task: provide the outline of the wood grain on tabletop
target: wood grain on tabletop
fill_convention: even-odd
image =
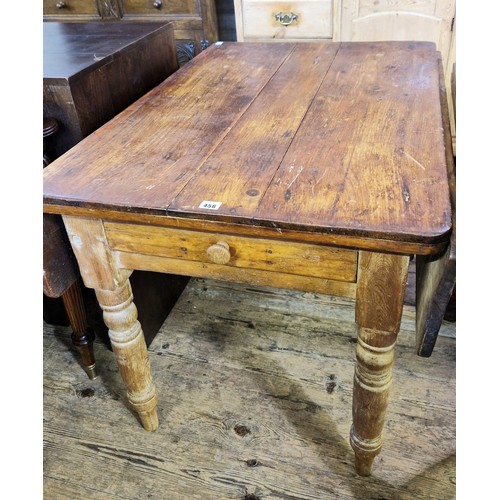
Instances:
[[[212,151],[224,134],[246,109],[256,94],[262,89],[293,47],[283,44],[264,55],[262,48],[251,44],[242,48],[225,43],[218,47],[210,47],[160,85],[153,94],[145,96],[133,105],[135,112],[125,113],[123,119],[119,116],[101,128],[53,164],[52,168],[45,173],[44,193],[47,198],[74,200],[76,204],[99,204],[131,207],[131,211],[146,209],[163,214],[176,195],[189,180],[193,172]]]
[[[225,44],[213,46],[160,85],[156,91],[134,105],[134,110],[114,119],[45,171],[45,203],[114,208],[121,210],[259,224],[275,223],[303,230],[330,230],[342,234],[432,243],[446,240],[451,226],[439,94],[438,57],[432,43],[382,42],[355,44],[309,43]],[[218,211],[198,208],[203,200],[223,201]]]

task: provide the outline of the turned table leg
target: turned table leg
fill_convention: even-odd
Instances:
[[[356,362],[353,393],[353,422],[350,435],[350,442],[355,454],[355,466],[358,473],[364,476],[370,475],[374,458],[380,452],[382,444],[382,434],[392,377],[392,366],[394,359],[394,348],[399,331],[408,271],[409,257],[396,255],[360,252],[356,304],[356,320],[358,331],[358,340],[356,350]]]
[[[71,326],[73,330],[71,338],[74,346],[80,351],[84,369],[90,379],[93,380],[97,377],[95,359],[93,349],[93,342],[95,339],[95,335],[92,329],[87,326],[85,307],[79,282],[77,279],[73,284],[61,297]]]
[[[141,325],[137,319],[137,309],[134,303],[129,278],[131,271],[119,268],[112,251],[108,248],[106,235],[101,220],[62,216],[75,255],[78,261],[82,278],[86,286],[94,289],[103,314],[104,323],[108,326],[111,345],[117,361],[121,375],[126,386],[128,399],[134,410],[138,413],[144,428],[148,431],[153,431],[158,427],[157,406],[157,393],[152,377],[147,349]]]
[[[98,301],[103,311],[104,322],[108,326],[111,345],[119,367],[121,375],[128,389],[127,395],[130,403],[139,416],[143,427],[150,432],[158,428],[158,420],[156,408],[157,396],[155,385],[153,384],[146,344],[141,326],[137,319],[137,310],[135,305],[129,280],[127,279],[122,286],[112,291],[99,289],[95,290]]]

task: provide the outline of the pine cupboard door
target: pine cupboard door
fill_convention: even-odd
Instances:
[[[455,0],[342,0],[340,41],[367,41],[400,40],[428,41],[436,43],[437,48],[441,53],[446,72],[452,38],[452,34],[455,15]]]

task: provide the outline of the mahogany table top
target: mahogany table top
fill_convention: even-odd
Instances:
[[[422,42],[330,43],[326,42],[276,43],[221,42],[214,44],[143,97],[44,169],[44,211],[66,214],[91,214],[102,217],[115,214],[189,219],[354,237],[362,242],[375,239],[396,242],[416,242],[441,249],[450,237],[451,215],[440,97],[440,59],[433,43]]]

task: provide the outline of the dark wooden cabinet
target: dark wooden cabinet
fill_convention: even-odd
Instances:
[[[54,160],[155,87],[178,69],[172,23],[167,22],[131,23],[97,21],[84,23],[64,22],[43,22],[44,51],[43,66],[43,110],[44,120],[50,117],[57,122],[57,132],[46,138],[44,129],[44,152],[47,156],[47,162]],[[131,281],[135,286],[138,312],[141,319],[147,343],[151,342],[188,280],[184,277],[139,271],[132,274]],[[44,284],[44,291],[51,290],[44,296],[44,319],[51,324],[68,324],[58,297],[59,291],[64,289],[57,281],[64,278],[60,255],[72,251],[66,238],[59,238],[55,249],[55,239],[44,220],[44,276],[52,281]],[[83,288],[83,295],[88,323],[103,340],[107,341],[107,331],[93,291]],[[83,6],[93,2],[75,2],[83,13],[90,12]]]
[[[177,55],[180,64],[184,63],[212,43],[218,40],[217,8],[214,0],[43,0],[43,15],[44,21],[92,21],[96,20],[135,21],[171,21],[174,29],[174,36],[177,43]]]
[[[43,71],[43,116],[55,118],[59,124],[59,132],[51,141],[52,159],[59,156],[161,82],[178,69],[172,25],[164,22],[141,23],[99,22],[84,23],[60,22],[43,23],[44,48]]]

